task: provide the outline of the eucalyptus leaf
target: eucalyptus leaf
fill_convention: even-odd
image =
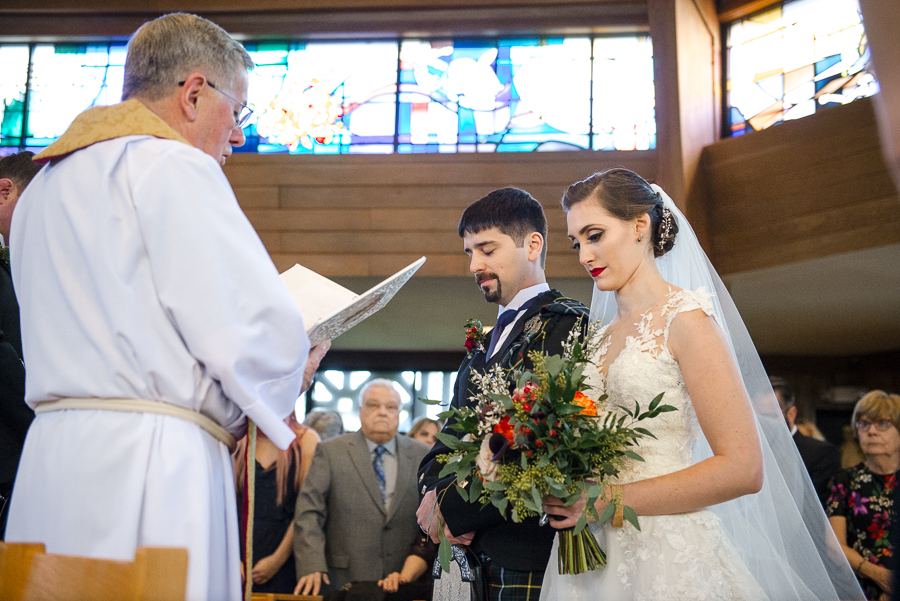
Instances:
[[[441,567],[444,572],[449,573],[450,571],[450,561],[452,553],[451,548],[451,544],[444,534],[442,528],[439,535],[440,541],[438,554]]]
[[[476,476],[477,477],[473,477],[469,491],[470,499],[473,502],[480,497],[483,489],[483,484],[481,478]]]
[[[655,435],[654,435],[648,430],[644,428],[638,427],[634,428],[634,429],[636,433],[637,432],[645,436],[648,436],[652,438],[656,439]]]
[[[548,373],[552,379],[556,378],[562,370],[565,364],[564,360],[558,355],[553,355],[545,359],[544,365]]]
[[[459,464],[454,461],[446,463],[442,469],[439,474],[439,478],[442,478],[452,473],[454,473],[458,470]]]
[[[461,469],[457,474],[457,479],[456,477],[457,484],[462,485],[465,480],[470,476],[471,472],[471,467],[467,468],[469,469],[463,470]]]
[[[523,388],[526,383],[531,379],[531,374],[528,372],[524,372],[519,376],[517,384],[517,388]]]
[[[421,397],[417,399],[424,404],[427,405],[441,405],[442,401],[438,400],[434,400],[428,399]]]
[[[448,447],[453,450],[456,450],[460,448],[460,440],[455,436],[451,434],[443,433],[439,433],[435,436]]]
[[[460,486],[456,486],[456,489],[459,495],[464,501],[469,502],[469,495],[468,491],[464,488]]]
[[[617,506],[613,503],[608,503],[603,513],[599,518],[598,523],[602,523],[612,518],[614,514]]]
[[[587,525],[587,518],[583,513],[579,518],[574,528],[574,534],[577,535],[581,533]]]
[[[636,529],[640,531],[640,526],[638,522],[638,518],[636,513],[630,506],[625,506],[623,509],[623,515],[624,519],[631,523]]]

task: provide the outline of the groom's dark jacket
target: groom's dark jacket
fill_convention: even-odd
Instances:
[[[545,571],[556,531],[550,526],[539,526],[537,517],[528,518],[520,523],[514,523],[507,512],[506,520],[492,504],[482,509],[479,503],[470,503],[463,500],[452,486],[456,476],[438,477],[444,465],[435,459],[451,450],[439,440],[421,462],[418,475],[420,497],[428,490],[437,488],[441,512],[451,532],[456,536],[471,532],[477,533],[470,547],[477,552],[482,552],[503,568],[524,571]],[[477,350],[465,359],[459,369],[452,401],[452,407],[460,408],[471,405],[469,390],[475,390],[470,376],[474,370],[481,373],[499,363],[505,368],[518,367],[533,368],[527,354],[534,349],[553,355],[562,353],[562,344],[581,318],[581,336],[587,327],[589,310],[581,303],[565,297],[555,289],[538,296],[514,324],[502,347],[486,362],[485,350],[489,344],[486,336],[483,349]],[[462,434],[449,428],[449,423],[442,432],[458,437]],[[450,487],[445,494],[440,493]]]

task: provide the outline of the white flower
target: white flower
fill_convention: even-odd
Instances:
[[[490,451],[489,440],[489,436],[482,441],[480,450],[475,462],[481,473],[485,481],[495,481],[498,475],[499,464],[492,461],[494,453]]]

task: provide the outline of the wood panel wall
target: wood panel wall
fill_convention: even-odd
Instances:
[[[807,260],[900,242],[900,200],[882,155],[873,105],[871,98],[823,111],[811,116],[738,138],[723,140],[705,148],[701,162],[709,190],[713,260],[721,274],[729,274]]]
[[[298,262],[327,276],[388,276],[424,254],[429,259],[419,274],[441,276],[469,276],[468,265],[456,227],[465,207],[494,189],[511,186],[530,191],[544,206],[549,222],[547,273],[558,278],[584,276],[566,236],[565,219],[558,202],[567,186],[607,167],[626,166],[652,179],[656,176],[654,151],[627,152],[575,152],[516,154],[461,154],[455,155],[321,156],[237,154],[231,157],[224,169],[240,203],[281,271]]]
[[[650,32],[654,47],[654,81],[656,85],[659,181],[675,202],[691,219],[700,240],[709,250],[707,194],[704,179],[697,177],[702,148],[719,140],[720,122],[720,30],[713,0],[657,0],[648,5]]]

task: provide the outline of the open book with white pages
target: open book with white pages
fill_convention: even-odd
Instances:
[[[333,340],[383,308],[399,290],[426,261],[424,256],[383,281],[362,294],[358,294],[317,273],[298,264],[282,273],[281,277],[295,301],[301,308],[308,335],[313,346],[327,339]]]

